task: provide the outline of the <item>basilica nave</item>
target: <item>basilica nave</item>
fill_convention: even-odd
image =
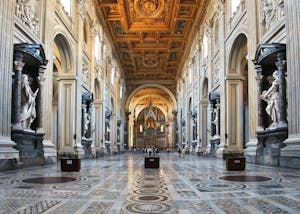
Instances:
[[[300,2],[295,0],[73,0],[12,0],[0,2],[0,187],[0,213],[214,213],[300,213],[298,188],[300,163],[300,112],[299,107],[300,57]],[[159,159],[159,169],[147,169],[146,157],[155,155]],[[244,164],[245,168],[231,172],[228,162]],[[76,160],[78,169],[71,170],[67,168],[70,160]]]

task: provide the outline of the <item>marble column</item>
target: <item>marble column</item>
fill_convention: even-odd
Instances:
[[[281,53],[279,53],[278,56],[278,61],[275,63],[278,69],[279,88],[280,98],[279,102],[280,102],[279,122],[279,127],[285,127],[287,126],[286,113],[286,92],[285,71],[285,65],[286,61],[284,60],[285,56]]]
[[[257,91],[256,97],[257,107],[257,118],[256,131],[263,131],[264,129],[263,113],[265,110],[263,107],[263,102],[260,96],[262,92],[263,80],[262,69],[261,65],[257,65],[254,61],[254,68],[256,72],[256,80],[257,88],[256,93]],[[254,163],[255,163],[255,160],[257,148],[257,140],[250,140],[250,141],[246,143],[246,148],[244,151],[244,155],[247,159],[247,162]]]
[[[220,104],[219,102],[221,101],[217,101],[216,106],[216,111],[215,109],[216,113],[216,118],[214,122],[216,127],[216,132],[215,136],[218,137],[220,136],[220,121],[219,123],[220,119]]]
[[[285,140],[286,147],[281,150],[281,156],[285,157],[285,161],[280,159],[280,163],[282,166],[295,167],[300,168],[300,110],[299,106],[300,100],[299,86],[300,78],[300,63],[299,59],[300,53],[300,45],[299,41],[300,35],[300,18],[299,14],[300,8],[300,0],[285,0],[285,5],[287,41],[287,69],[288,101],[288,139]]]
[[[39,69],[39,74],[37,78],[37,80],[39,87],[39,92],[37,95],[37,106],[36,110],[37,118],[36,125],[37,123],[37,132],[42,133],[44,132],[43,127],[43,109],[44,107],[43,102],[44,104],[43,99],[45,95],[44,92],[44,88],[45,78],[44,74],[46,67],[44,66],[40,66]]]
[[[261,131],[264,130],[264,120],[263,113],[265,110],[263,106],[263,102],[261,98],[260,98],[263,88],[262,89],[263,80],[262,69],[261,65],[255,65],[256,74],[257,88],[257,115],[257,131]]]
[[[199,129],[199,133],[200,137],[199,141],[201,140],[200,146],[201,144],[200,153],[202,155],[205,153],[207,145],[208,145],[207,138],[208,131],[207,122],[207,118],[208,118],[207,114],[208,104],[208,100],[206,99],[204,99],[200,101],[200,113],[199,124],[200,122]]]
[[[22,71],[25,64],[23,61],[23,56],[22,54],[18,54],[15,57],[14,66],[15,64],[14,71],[15,75],[14,76],[14,82],[12,102],[12,120],[13,125],[12,128],[15,129],[23,129],[20,122],[21,118],[21,100],[22,80]]]
[[[129,121],[129,133],[128,138],[129,148],[132,149],[134,145],[134,118],[130,116]]]
[[[12,147],[16,144],[11,140],[11,102],[12,80],[11,74],[13,69],[13,41],[14,19],[14,15],[15,1],[0,1],[0,29],[6,29],[1,31],[0,32],[0,45],[1,49],[0,66],[0,125],[0,170],[8,166],[6,160],[15,158],[19,158],[19,152]]]
[[[45,133],[44,125],[44,111],[45,107],[44,103],[45,95],[45,71],[47,67],[43,65],[39,67],[39,74],[37,78],[38,85],[39,87],[39,91],[37,95],[37,101],[36,112],[37,116],[36,121],[37,126],[36,128],[36,132],[41,133]],[[55,163],[57,154],[55,146],[51,141],[45,140],[45,136],[42,142],[45,161],[46,164]]]

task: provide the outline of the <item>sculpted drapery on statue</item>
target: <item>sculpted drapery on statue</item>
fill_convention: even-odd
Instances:
[[[36,97],[39,90],[38,88],[34,93],[32,90],[29,83],[28,76],[25,74],[23,74],[22,77],[22,87],[21,106],[21,124],[24,129],[30,129],[30,127],[32,123],[36,117]]]
[[[271,117],[272,121],[272,123],[269,127],[269,128],[276,127],[279,121],[280,113],[280,99],[279,86],[279,82],[278,71],[275,71],[273,74],[273,78],[274,78],[273,82],[272,82],[270,87],[268,90],[264,90],[261,95],[260,98],[267,102],[268,104],[265,110],[266,110],[267,114]]]

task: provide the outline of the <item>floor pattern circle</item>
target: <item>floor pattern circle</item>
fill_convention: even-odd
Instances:
[[[44,184],[48,184],[61,183],[72,182],[70,181],[75,181],[78,179],[71,177],[33,177],[35,178],[30,178],[22,180],[23,182],[27,183]]]
[[[230,175],[228,176],[224,176],[220,177],[220,179],[229,181],[246,182],[261,182],[265,181],[272,180],[272,179],[268,177],[259,176],[255,176],[239,175]]]

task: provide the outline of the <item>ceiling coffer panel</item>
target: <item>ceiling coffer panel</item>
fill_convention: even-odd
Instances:
[[[162,80],[175,81],[184,55],[190,47],[188,47],[193,36],[194,29],[202,22],[209,0],[95,0],[99,19],[106,27],[106,32],[112,41],[127,80],[134,80],[138,81],[149,80],[157,81],[157,83]]]

